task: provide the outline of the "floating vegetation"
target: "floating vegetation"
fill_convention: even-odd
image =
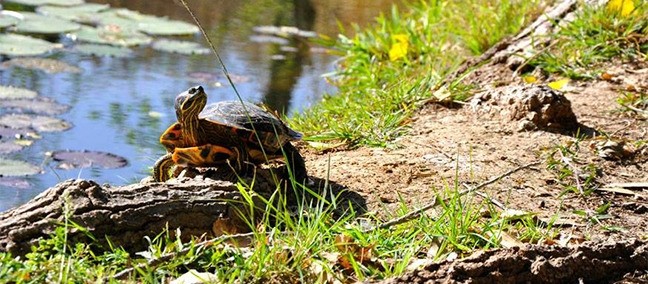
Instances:
[[[11,56],[31,56],[40,55],[48,52],[56,48],[57,46],[47,41],[23,35],[13,34],[0,34],[0,54]]]
[[[0,176],[24,176],[36,174],[40,173],[41,169],[38,167],[29,163],[21,161],[2,158],[0,158]]]
[[[253,31],[260,34],[264,34],[276,36],[284,38],[297,37],[303,37],[307,38],[316,37],[317,33],[310,31],[301,30],[296,27],[290,26],[257,26],[253,28]]]
[[[0,126],[0,141],[12,140],[17,139],[23,139],[29,137],[29,138],[40,139],[39,135],[32,130],[27,128],[17,129],[11,128],[4,126]]]
[[[29,12],[20,12],[24,16],[23,20],[17,23],[14,28],[16,32],[38,34],[57,34],[74,31],[79,29],[81,25],[64,19],[48,16],[41,15]]]
[[[115,9],[116,16],[131,20],[135,23],[138,30],[151,35],[167,36],[178,35],[191,35],[199,32],[199,28],[195,25],[181,21],[171,20],[165,18],[142,14],[136,11],[125,9]]]
[[[19,113],[33,113],[49,115],[55,115],[64,113],[69,110],[69,106],[60,104],[51,99],[44,97],[39,97],[35,99],[26,99],[4,100],[0,100],[0,108],[7,108]]]
[[[11,99],[9,100],[18,99],[29,99],[34,98],[38,96],[38,93],[34,91],[27,89],[14,87],[12,86],[4,86],[0,85],[0,99],[4,100]]]
[[[23,179],[15,177],[0,177],[0,186],[11,187],[13,188],[26,189],[30,188],[32,185],[27,181]]]
[[[119,57],[127,57],[132,54],[132,50],[128,48],[116,46],[112,46],[99,44],[79,44],[74,47],[74,50],[80,53],[90,55],[100,56]]]
[[[18,114],[7,114],[0,117],[0,125],[6,126],[12,128],[32,128],[39,132],[50,132],[63,131],[71,128],[71,124],[63,120],[57,118],[45,116],[38,115]]]
[[[78,73],[82,70],[75,66],[73,66],[59,60],[45,58],[33,57],[26,57],[22,58],[16,58],[3,62],[1,66],[8,67],[18,67],[28,69],[34,69],[43,71],[47,73],[59,73],[63,72],[74,73]]]
[[[29,128],[18,128],[16,129],[5,126],[0,126],[0,154],[5,154],[14,152],[22,150],[25,147],[31,146],[36,139],[42,138],[33,130]]]
[[[206,54],[210,53],[210,50],[195,42],[164,39],[160,39],[152,43],[152,48],[159,51],[175,53],[183,54],[187,55],[200,54]]]
[[[195,24],[144,14],[124,8],[112,9],[106,4],[84,3],[78,0],[71,1],[59,0],[11,0],[11,2],[23,5],[34,6],[37,13],[9,11],[0,11],[0,28],[4,27],[20,33],[45,34],[65,34],[72,40],[95,44],[109,45],[121,47],[129,47],[147,45],[154,40],[148,35],[161,36],[192,35],[199,32],[199,28]],[[16,34],[7,38],[5,34],[5,38],[0,38],[0,54],[15,56],[39,55],[52,50],[56,46],[46,41],[33,42],[34,38],[16,38]],[[161,40],[153,47],[158,50],[183,54],[204,54],[210,52],[197,43],[171,40],[165,41]],[[83,53],[102,56],[123,57],[129,55],[123,50],[111,49],[97,46],[84,46],[72,49]]]
[[[17,143],[16,144],[14,140],[10,141],[0,141],[0,154],[6,154],[19,151],[23,149],[25,147],[24,146]]]
[[[77,22],[82,23],[94,23],[97,19],[97,13],[106,10],[110,8],[110,6],[106,4],[87,3],[80,5],[68,7],[52,6],[41,6],[36,8],[36,12],[43,15],[53,16],[68,20]]]
[[[104,152],[83,150],[83,151],[62,150],[51,153],[53,160],[59,162],[57,167],[63,169],[70,169],[94,167],[109,169],[120,168],[128,165],[128,161],[123,157],[110,153]]]
[[[20,14],[16,12],[12,11],[0,11],[0,28],[5,28],[14,25],[20,21]]]
[[[149,44],[152,40],[152,38],[142,33],[128,29],[123,29],[118,26],[106,25],[108,26],[101,26],[97,28],[84,26],[81,29],[70,34],[73,39],[92,43],[113,45],[129,47],[131,46],[144,45]]]
[[[79,5],[84,3],[84,0],[5,0],[5,2],[12,3],[29,6],[55,5],[58,6],[72,6]]]

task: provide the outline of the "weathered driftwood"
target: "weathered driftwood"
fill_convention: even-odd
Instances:
[[[131,250],[144,248],[145,243],[144,236],[154,237],[168,227],[171,232],[180,227],[183,237],[210,234],[213,222],[219,218],[229,218],[240,221],[237,206],[242,206],[240,192],[233,183],[209,180],[187,180],[183,183],[152,183],[136,184],[120,187],[103,187],[92,181],[84,180],[67,180],[47,190],[26,204],[6,212],[0,213],[0,251],[9,251],[16,254],[24,254],[30,250],[30,246],[36,243],[38,239],[52,233],[56,227],[63,223],[66,215],[72,221],[86,228],[101,243],[106,244],[106,237],[115,245]],[[68,240],[74,241],[87,241],[86,234],[77,230],[71,230]]]

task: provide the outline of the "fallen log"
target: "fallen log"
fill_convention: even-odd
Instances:
[[[198,236],[211,233],[213,221],[222,218],[243,222],[237,212],[250,212],[242,210],[241,193],[233,183],[222,181],[188,179],[181,182],[171,183],[141,183],[118,187],[102,186],[90,180],[67,180],[45,191],[26,204],[0,214],[0,251],[6,251],[20,255],[29,252],[32,245],[36,244],[39,239],[53,233],[57,226],[65,223],[65,218],[87,229],[87,233],[92,234],[101,245],[107,245],[107,238],[113,244],[129,250],[140,250],[146,247],[144,236],[154,237],[166,228],[171,232],[179,228],[183,237]],[[87,234],[81,230],[70,229],[68,239],[73,242],[89,240]]]

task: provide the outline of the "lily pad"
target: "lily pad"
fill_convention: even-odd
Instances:
[[[129,11],[134,13],[138,13],[124,8],[120,8],[118,9],[111,9],[98,13],[96,21],[99,25],[115,27],[116,26],[124,30],[137,31],[138,22],[132,19],[120,16],[120,12]]]
[[[34,131],[28,128],[16,129],[3,126],[0,126],[0,141],[6,141],[11,140],[22,139],[27,137],[31,138],[38,139],[40,138],[37,133],[33,132]]]
[[[34,98],[38,96],[38,93],[34,91],[27,89],[10,86],[4,86],[0,85],[0,98],[1,100],[14,99],[30,99]]]
[[[72,73],[78,73],[82,70],[75,66],[70,65],[64,62],[58,60],[45,58],[33,57],[28,57],[24,58],[15,58],[4,62],[1,64],[5,67],[19,67],[27,69],[34,69],[41,70],[45,72],[50,74],[55,73],[67,72]]]
[[[2,10],[4,11],[0,11],[0,28],[5,28],[14,25],[20,21],[20,14],[16,12],[12,11],[6,11]]]
[[[122,47],[105,45],[97,44],[80,44],[75,46],[75,50],[83,54],[94,55],[99,56],[122,57],[127,57],[132,54],[132,50],[128,48]]]
[[[161,39],[156,41],[152,44],[152,48],[159,51],[183,54],[187,55],[198,54],[209,54],[210,50],[202,46],[198,43],[189,41],[184,41],[164,39]]]
[[[173,35],[189,35],[197,33],[201,30],[196,25],[176,20],[170,20],[166,18],[158,17],[139,13],[139,12],[126,9],[115,9],[116,15],[119,17],[131,20],[138,24],[136,28],[140,31],[150,35],[172,36]]]
[[[27,181],[23,179],[15,177],[0,177],[0,186],[11,187],[13,188],[26,189],[30,188],[32,185]]]
[[[25,19],[15,24],[15,31],[23,33],[48,34],[56,34],[74,31],[79,29],[82,25],[67,20],[50,16],[39,15],[39,14],[28,12],[21,12]]]
[[[111,7],[107,4],[88,3],[75,6],[68,7],[52,6],[41,6],[36,8],[36,12],[43,15],[53,16],[64,19],[77,22],[86,23],[90,23],[96,21],[98,16],[97,13],[108,9]]]
[[[26,99],[4,100],[0,100],[0,108],[7,108],[22,113],[35,113],[49,115],[55,115],[64,113],[69,110],[69,106],[60,104],[51,99],[42,97],[35,99]]]
[[[149,44],[153,39],[142,33],[122,28],[118,26],[113,26],[107,25],[96,28],[84,26],[79,30],[72,33],[71,36],[75,39],[82,41],[93,43],[121,46],[133,46]]]
[[[0,117],[0,125],[7,126],[11,128],[25,128],[30,127],[40,132],[48,132],[63,131],[71,128],[71,124],[63,120],[56,118],[45,116],[36,115],[18,114],[7,114]]]
[[[22,150],[24,147],[25,146],[16,143],[12,140],[13,141],[0,141],[0,154],[5,154],[14,152]]]
[[[29,163],[21,161],[2,158],[0,158],[0,175],[5,176],[24,176],[36,174],[40,173],[41,169],[38,167]]]
[[[95,167],[109,169],[120,168],[128,165],[128,161],[124,158],[111,153],[95,151],[90,151],[86,150],[80,151],[65,150],[63,151],[56,151],[52,153],[53,160],[59,162],[58,168],[65,169],[86,168],[91,167]]]
[[[195,25],[180,21],[163,19],[162,18],[152,21],[139,23],[138,29],[143,32],[150,35],[168,36],[179,35],[189,35],[194,34],[199,32],[199,28]]]
[[[4,0],[7,2],[30,6],[54,5],[61,6],[70,6],[79,5],[84,3],[84,0]]]
[[[310,31],[300,30],[299,28],[291,26],[257,26],[253,28],[253,31],[257,33],[264,34],[272,35],[284,38],[295,37],[302,37],[309,38],[318,36],[316,32]]]
[[[47,41],[27,36],[15,34],[0,34],[0,54],[12,56],[33,56],[43,54],[49,52],[57,46]]]

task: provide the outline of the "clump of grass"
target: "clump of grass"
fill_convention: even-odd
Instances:
[[[248,218],[250,228],[254,231],[250,247],[239,247],[219,241],[209,246],[199,245],[197,240],[187,243],[180,241],[180,230],[170,234],[169,230],[149,239],[147,251],[134,254],[118,248],[107,248],[102,253],[91,243],[68,244],[67,231],[83,229],[69,222],[62,224],[49,239],[43,240],[25,257],[14,257],[7,253],[0,253],[0,282],[28,283],[33,282],[118,282],[113,276],[127,267],[136,267],[127,281],[154,283],[176,278],[190,270],[212,273],[221,282],[263,283],[270,280],[288,282],[320,283],[334,279],[344,282],[382,279],[402,274],[409,263],[416,258],[444,258],[451,254],[465,255],[476,248],[498,248],[502,232],[511,228],[509,223],[500,219],[494,209],[486,203],[460,194],[456,184],[442,189],[441,203],[437,214],[422,214],[414,220],[382,229],[370,229],[381,222],[376,218],[357,219],[352,209],[341,215],[339,197],[327,192],[301,201],[295,210],[279,193],[266,200],[259,201],[249,189],[241,186],[242,199],[251,209],[246,216],[259,216]],[[156,265],[143,265],[149,261],[170,253],[176,255]],[[403,203],[393,217],[401,216],[413,210]],[[484,210],[490,211],[493,218],[484,218]],[[257,211],[259,205],[264,206],[262,214]]]
[[[433,90],[441,78],[469,56],[482,52],[505,36],[517,32],[542,9],[541,1],[518,1],[514,4],[504,1],[471,0],[462,2],[446,1],[416,2],[404,13],[394,7],[389,15],[378,17],[376,26],[365,30],[356,29],[356,35],[351,38],[340,36],[336,39],[323,38],[324,44],[329,45],[339,54],[343,56],[337,71],[330,79],[338,88],[338,94],[325,96],[319,104],[294,117],[291,125],[307,134],[307,139],[313,141],[342,140],[356,145],[385,146],[405,132],[410,117],[416,110],[420,102],[430,98]],[[454,92],[449,100],[466,100],[466,92]]]
[[[584,7],[574,20],[562,28],[556,35],[552,45],[535,58],[530,61],[530,66],[535,66],[549,73],[557,73],[573,79],[587,79],[596,78],[602,71],[591,67],[599,63],[606,62],[613,58],[619,57],[624,60],[631,60],[644,57],[648,49],[648,12],[643,1],[633,1],[636,3],[630,13],[622,13],[617,9],[605,5]],[[624,3],[634,2],[630,0]]]
[[[621,111],[626,112],[632,112],[638,115],[648,119],[648,97],[645,93],[637,92],[626,92],[620,96],[616,101],[621,107]]]
[[[598,179],[600,172],[599,168],[595,164],[582,162],[579,156],[580,145],[581,139],[577,139],[564,145],[557,145],[549,154],[547,158],[547,168],[554,173],[558,181],[560,182],[564,189],[561,194],[565,194],[570,192],[582,195],[589,195],[599,186]]]

